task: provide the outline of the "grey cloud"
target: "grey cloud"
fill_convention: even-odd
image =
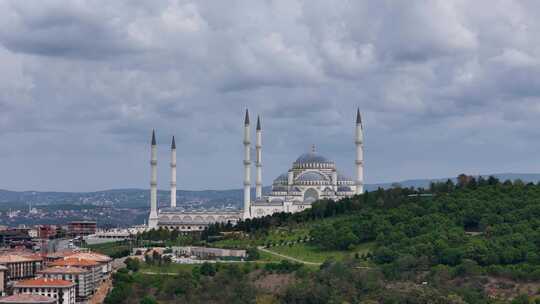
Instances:
[[[80,3],[55,1],[50,1],[45,5],[38,5],[28,2],[10,2],[7,6],[9,17],[4,20],[0,36],[3,44],[12,51],[24,53],[68,58],[95,59],[133,52],[142,51],[141,47],[129,39],[124,29],[115,27],[115,20],[113,16]]]
[[[8,0],[0,2],[0,140],[12,142],[0,161],[13,175],[0,177],[1,187],[67,190],[88,190],[119,185],[147,187],[147,145],[150,129],[157,128],[162,159],[172,134],[177,135],[181,188],[225,188],[241,185],[241,152],[242,111],[263,115],[265,183],[285,170],[295,158],[312,144],[338,162],[344,173],[352,175],[354,110],[361,107],[366,129],[366,177],[368,182],[389,181],[405,178],[454,175],[463,172],[540,171],[534,156],[540,147],[536,139],[540,99],[539,39],[538,4],[528,1],[497,2],[487,1],[428,1],[423,3],[387,1],[205,1],[110,1],[70,2],[51,0],[36,2]],[[83,176],[76,170],[78,162],[92,163]],[[167,180],[166,170],[160,168],[160,180]],[[62,170],[55,170],[64,158],[66,163]],[[115,174],[101,176],[108,170],[115,170]],[[504,163],[512,154],[518,157]]]

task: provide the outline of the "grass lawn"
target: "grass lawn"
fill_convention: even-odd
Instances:
[[[348,257],[354,257],[355,253],[363,254],[369,252],[371,249],[372,243],[367,243],[359,245],[355,247],[351,250],[346,251],[330,250],[323,250],[313,245],[304,243],[300,243],[292,246],[279,246],[268,248],[268,250],[305,261],[309,262],[322,263],[327,259],[342,260]]]
[[[249,247],[264,246],[269,243],[278,244],[282,242],[298,241],[299,239],[303,239],[309,236],[309,233],[314,227],[323,223],[330,223],[348,218],[350,215],[344,215],[331,218],[321,219],[315,221],[296,224],[292,224],[292,226],[287,226],[277,227],[270,230],[266,236],[257,236],[253,234],[251,238],[237,239],[225,239],[207,244],[212,247],[227,248],[237,248],[244,249]]]
[[[259,250],[259,254],[260,256],[257,262],[279,262],[285,259],[275,255]]]

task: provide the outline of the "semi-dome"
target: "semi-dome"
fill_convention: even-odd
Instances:
[[[317,163],[332,163],[334,162],[321,155],[315,152],[309,152],[301,155],[296,159],[295,164]]]
[[[316,171],[309,171],[300,175],[297,179],[297,181],[327,181],[327,178],[322,174]]]

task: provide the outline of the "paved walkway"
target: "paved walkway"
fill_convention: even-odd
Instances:
[[[322,263],[310,262],[302,260],[289,256],[288,256],[271,251],[261,246],[258,247],[258,250],[283,258],[296,262],[308,265],[318,266],[322,265]]]
[[[148,275],[162,275],[175,276],[179,274],[177,273],[161,272],[144,271],[139,271],[140,273]]]
[[[258,249],[264,252],[296,262],[301,263],[308,265],[320,266],[322,263],[311,262],[305,261],[289,256],[288,256],[271,251],[259,245]],[[366,266],[357,266],[353,268],[360,269],[371,269],[374,267]]]

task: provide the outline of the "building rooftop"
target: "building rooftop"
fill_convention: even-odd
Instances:
[[[67,258],[49,263],[50,266],[68,266],[87,267],[96,266],[100,265],[100,263],[96,261],[86,259],[78,258],[73,258],[69,257]]]
[[[18,263],[23,262],[27,262],[38,261],[42,260],[42,258],[34,255],[29,255],[7,254],[3,254],[5,255],[0,255],[0,264]]]
[[[113,259],[109,257],[109,256],[93,252],[78,252],[71,254],[66,257],[68,259],[74,258],[83,259],[99,262],[109,262]]]
[[[74,266],[53,266],[47,268],[40,271],[38,271],[38,273],[43,274],[77,274],[82,273],[89,272],[89,270],[82,268]]]
[[[66,249],[68,250],[63,250],[49,253],[47,254],[47,258],[52,259],[59,258],[63,258],[72,255],[77,252],[71,249]]]
[[[57,303],[57,300],[46,296],[30,294],[18,294],[14,295],[5,297],[0,297],[0,304],[9,304],[7,303],[14,304],[44,304]]]
[[[46,278],[35,278],[33,279],[23,280],[15,282],[14,285],[15,288],[26,287],[70,287],[75,285],[75,283],[66,280]]]

